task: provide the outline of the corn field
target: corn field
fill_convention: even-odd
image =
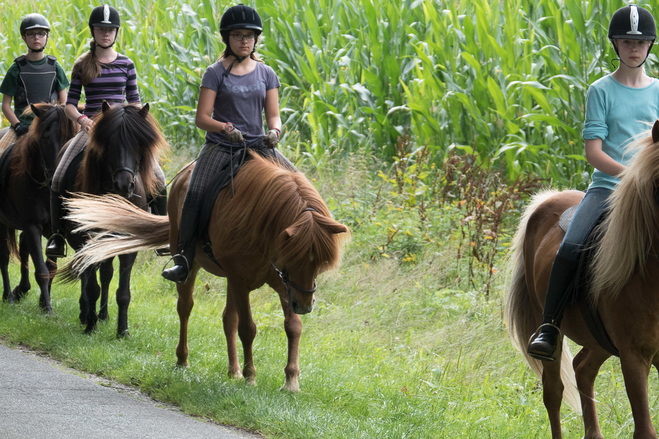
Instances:
[[[614,10],[625,5],[623,1],[527,0],[318,0],[310,3],[302,0],[246,1],[259,11],[264,21],[264,32],[257,48],[263,59],[281,76],[280,104],[284,130],[283,144],[318,167],[328,154],[346,155],[361,149],[387,161],[397,161],[395,146],[400,137],[409,135],[418,150],[428,148],[431,161],[441,162],[452,149],[477,154],[484,162],[502,162],[511,181],[521,174],[532,174],[561,185],[584,187],[589,169],[583,155],[581,135],[587,85],[614,69],[615,55],[606,37],[608,21]],[[196,150],[204,136],[193,124],[199,85],[205,68],[217,59],[223,48],[218,26],[223,11],[234,3],[205,0],[122,0],[114,2],[124,20],[116,48],[136,62],[142,101],[154,104],[156,114],[175,150]],[[97,3],[83,0],[0,1],[0,43],[5,49],[0,59],[0,78],[15,57],[26,51],[18,30],[23,15],[38,11],[50,19],[52,27],[47,53],[56,55],[67,72],[89,44],[88,14]],[[645,67],[651,76],[657,76],[657,56],[651,55]],[[658,2],[638,2],[655,12]]]

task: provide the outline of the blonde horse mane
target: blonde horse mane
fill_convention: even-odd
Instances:
[[[296,266],[313,257],[317,274],[338,267],[341,260],[342,243],[349,233],[348,228],[334,220],[321,196],[302,173],[284,169],[275,163],[254,153],[241,169],[234,181],[236,191],[234,196],[231,190],[224,190],[217,201],[221,207],[218,225],[213,227],[212,236],[222,243],[223,255],[254,254],[276,257],[272,262],[279,266]]]
[[[619,184],[609,199],[610,207],[609,214],[596,232],[601,236],[600,245],[596,252],[592,265],[591,299],[596,304],[605,298],[614,298],[636,273],[644,276],[646,265],[646,260],[652,249],[652,245],[657,235],[659,210],[655,196],[655,192],[659,178],[659,144],[653,140],[655,130],[659,131],[659,125],[655,124],[651,135],[647,131],[643,136],[626,147],[628,153],[638,152],[635,157],[622,174]]]

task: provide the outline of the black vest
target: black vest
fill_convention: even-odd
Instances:
[[[40,65],[34,65],[27,60],[25,54],[15,59],[19,69],[19,78],[17,86],[17,91],[14,97],[14,105],[17,112],[31,104],[45,102],[57,102],[58,96],[56,77],[56,56],[48,55],[46,61]]]

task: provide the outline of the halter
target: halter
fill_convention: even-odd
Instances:
[[[139,169],[140,165],[140,161],[138,160],[134,169],[125,166],[114,169],[111,163],[108,167],[111,174],[112,182],[113,186],[116,181],[116,175],[120,172],[127,172],[131,174],[132,178],[132,183],[134,184],[136,180],[136,175]]]
[[[308,290],[302,288],[293,282],[289,278],[287,269],[280,270],[271,262],[272,266],[279,276],[282,282],[286,287],[288,292],[291,287],[297,290],[302,293],[307,294],[312,294],[316,292],[317,286],[315,278],[314,281],[314,285],[312,289]]]
[[[309,290],[302,288],[290,280],[288,276],[288,272],[286,268],[279,270],[272,261],[271,264],[272,266],[279,276],[282,282],[286,287],[288,292],[292,287],[302,293],[307,294],[313,294],[317,289],[317,284],[315,278],[313,288]],[[314,208],[308,207],[304,209],[303,208],[302,212],[317,212]]]

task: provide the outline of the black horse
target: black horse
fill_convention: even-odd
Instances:
[[[147,199],[156,196],[162,188],[154,172],[157,158],[167,145],[156,120],[149,112],[149,103],[140,108],[131,104],[112,106],[104,102],[101,113],[97,117],[87,145],[79,160],[73,160],[68,173],[75,173],[70,183],[65,183],[67,191],[99,195],[104,194],[115,194],[127,199],[140,208],[147,210]],[[91,267],[81,275],[80,320],[86,327],[85,332],[89,333],[94,330],[99,319],[104,320],[108,318],[107,306],[109,285],[113,275],[112,258],[100,263],[100,288],[96,276],[97,267]],[[120,275],[116,298],[118,306],[118,337],[129,337],[127,312],[131,297],[130,286],[130,276],[137,252],[119,256],[120,266]],[[89,240],[89,234],[76,232],[74,223],[64,221],[65,236],[72,248],[78,250]],[[77,278],[63,277],[63,282],[74,282]],[[101,296],[101,305],[97,315],[96,304]]]
[[[50,289],[52,282],[49,273],[57,268],[54,260],[45,262],[43,258],[41,236],[50,236],[50,201],[49,190],[50,180],[53,174],[58,153],[64,144],[76,134],[77,124],[67,118],[63,105],[42,103],[29,107],[36,117],[27,134],[19,138],[16,143],[5,150],[0,161],[0,237],[5,238],[0,240],[0,269],[3,281],[3,300],[10,302],[23,299],[31,287],[29,276],[29,257],[32,258],[35,268],[35,278],[41,290],[39,305],[45,312],[52,312]],[[21,278],[18,286],[12,291],[10,284],[8,270],[10,253],[19,254],[21,266]],[[16,230],[21,230],[18,249],[16,243]]]

